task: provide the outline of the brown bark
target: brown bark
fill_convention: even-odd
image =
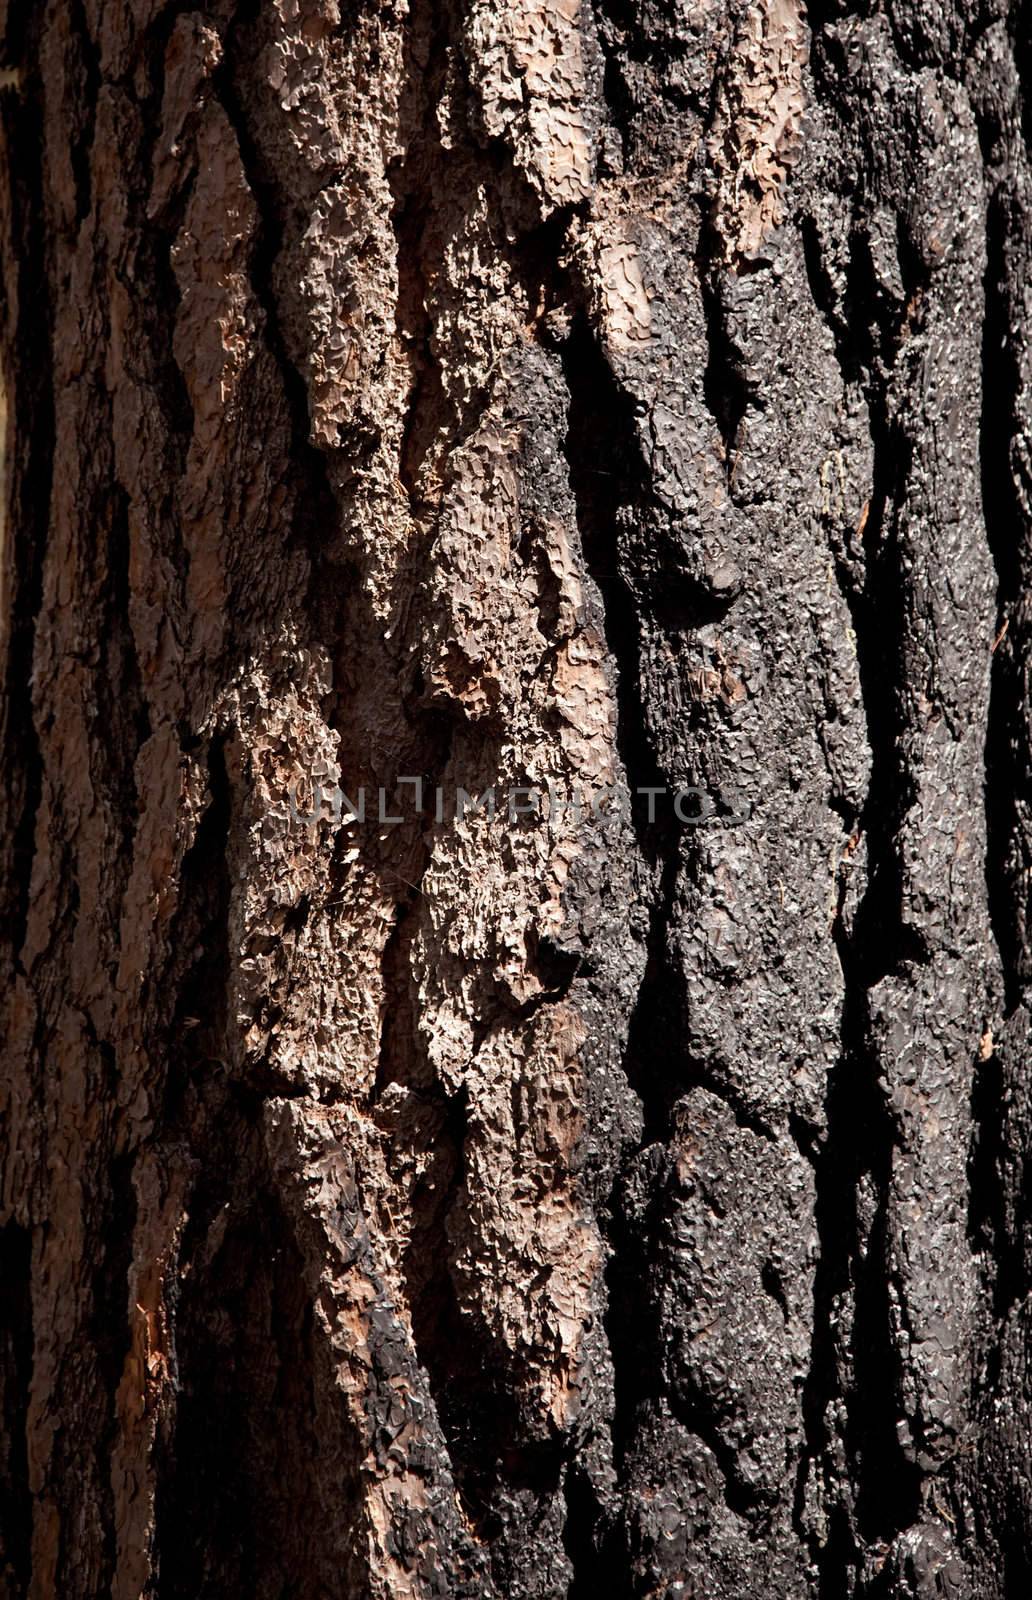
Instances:
[[[891,0],[883,10],[793,1],[455,0],[378,3],[0,3],[4,430],[3,1080],[0,1086],[0,1592],[13,1597],[506,1597],[1017,1596],[1032,1570],[1027,1303],[1029,719],[1029,18],[1024,1]],[[507,814],[509,790],[555,790],[549,814]],[[352,821],[317,802],[336,782],[368,809]],[[670,800],[679,788],[703,800],[704,826]],[[454,805],[494,788],[500,810]]]

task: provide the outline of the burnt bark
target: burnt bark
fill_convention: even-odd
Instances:
[[[408,0],[215,0],[203,7],[146,0],[0,3],[3,718],[0,1155],[0,1595],[465,1600],[1016,1597],[1032,1580],[1029,888],[1032,859],[1032,372],[1027,335],[1032,276],[1032,20],[1026,0],[814,0]]]

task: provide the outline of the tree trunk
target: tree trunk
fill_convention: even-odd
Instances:
[[[6,0],[3,31],[4,718],[0,1306],[0,1593],[6,1597],[298,1600],[837,1600],[849,1596],[1010,1600],[1032,1584],[1029,877],[1032,866],[1032,364],[1025,335],[1032,284],[1032,14],[1026,0],[892,0],[853,12],[834,0],[375,0],[217,0],[200,10],[153,0]]]

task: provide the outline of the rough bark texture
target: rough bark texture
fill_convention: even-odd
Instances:
[[[1032,861],[1032,364],[1025,339],[1032,282],[1032,17],[1024,0],[889,0],[871,8],[795,0],[227,0],[13,0],[3,5],[2,353],[7,406],[2,587],[4,653],[0,1593],[15,1597],[306,1600],[1020,1596],[1032,1585],[1029,884]],[[515,785],[611,791],[601,818],[417,815],[404,775],[449,794]],[[373,796],[365,821],[298,820],[290,797],[335,780]],[[707,827],[690,827],[632,791],[685,784],[725,796]]]

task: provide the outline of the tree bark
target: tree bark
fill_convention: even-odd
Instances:
[[[876,7],[795,0],[240,0],[195,8],[153,0],[1,3],[4,464],[0,609],[4,656],[0,1406],[0,1594],[16,1597],[297,1600],[731,1600],[1021,1596],[1032,1583],[1028,914],[1032,840],[1032,369],[1026,333],[1032,282],[1032,15],[1025,0],[888,0]]]

